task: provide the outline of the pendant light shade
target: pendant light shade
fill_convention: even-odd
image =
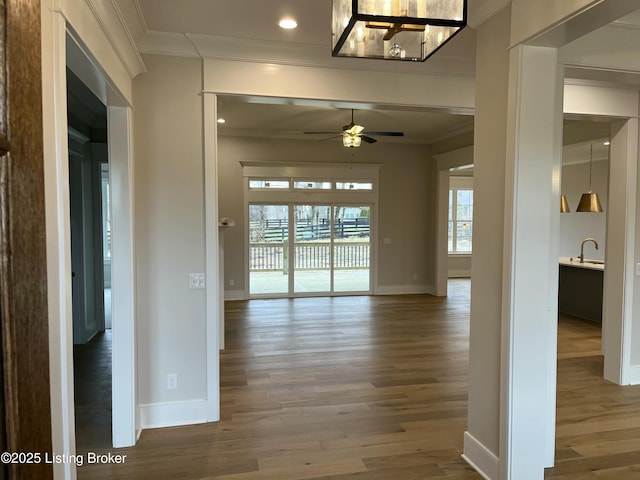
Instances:
[[[570,210],[567,199],[566,195],[561,195],[560,210],[561,213],[570,213],[571,210]]]
[[[592,169],[593,143],[590,146],[589,173],[589,189],[588,193],[582,194],[581,198],[575,212],[604,212],[597,194],[591,191]]]
[[[602,207],[597,193],[588,192],[583,194],[582,195],[576,210],[578,212],[604,212]]]

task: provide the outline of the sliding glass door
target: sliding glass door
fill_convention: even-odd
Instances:
[[[288,245],[289,239],[289,205],[249,205],[249,295],[278,295],[289,294],[289,272],[288,259],[289,249]]]
[[[281,296],[328,295],[335,293],[366,293],[370,291],[370,224],[371,206],[301,204],[279,205],[264,205],[250,204],[249,209],[250,224],[249,233],[249,279],[251,296]]]
[[[331,293],[331,207],[320,205],[294,205],[295,219],[294,260],[294,293]]]
[[[333,213],[334,222],[333,235],[333,292],[361,292],[370,291],[370,206],[333,206]]]

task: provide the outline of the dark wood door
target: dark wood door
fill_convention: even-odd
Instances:
[[[52,451],[49,377],[44,188],[40,6],[40,0],[0,0],[0,313],[4,406],[0,423],[3,450],[11,452],[32,452],[44,455]],[[52,479],[52,465],[41,462],[36,464],[13,463],[5,465],[4,478],[17,479]]]

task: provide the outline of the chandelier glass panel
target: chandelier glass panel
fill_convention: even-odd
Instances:
[[[466,26],[467,0],[333,0],[332,33],[332,55],[336,56],[413,61],[424,61]]]

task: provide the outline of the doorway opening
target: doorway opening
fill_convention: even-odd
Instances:
[[[112,390],[110,250],[109,171],[108,159],[107,108],[71,70],[67,69],[67,115],[68,121],[70,222],[71,234],[72,297],[74,380],[74,395],[76,438],[76,445],[79,450],[112,446]]]
[[[323,204],[286,204],[274,205],[251,203],[249,207],[249,296],[297,296],[355,294],[369,294],[371,290],[371,205]]]

